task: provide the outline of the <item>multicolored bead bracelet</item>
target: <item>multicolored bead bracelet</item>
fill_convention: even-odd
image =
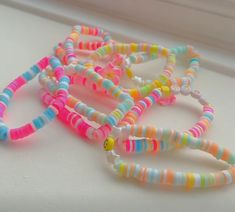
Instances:
[[[37,64],[32,66],[29,70],[25,72],[10,83],[6,87],[0,95],[0,118],[1,116],[0,125],[0,140],[14,140],[21,139],[28,136],[32,134],[43,127],[47,124],[54,119],[59,112],[64,106],[67,99],[69,82],[70,82],[69,78],[64,74],[64,69],[61,65],[59,60],[55,57],[43,57]],[[43,113],[29,123],[17,128],[11,129],[7,127],[3,120],[4,113],[8,107],[10,99],[11,99],[16,91],[33,79],[43,70],[48,66],[49,63],[53,69],[57,82],[58,80],[57,88],[55,91],[55,98],[54,100]]]
[[[121,129],[122,133],[128,134],[128,136],[134,136],[153,139],[162,140],[169,143],[173,142],[177,145],[182,145],[189,148],[193,149],[197,149],[208,153],[215,157],[218,160],[222,160],[231,166],[226,170],[221,171],[217,172],[213,172],[206,174],[202,173],[184,172],[175,172],[170,169],[165,169],[163,170],[145,167],[135,163],[130,164],[120,159],[120,155],[117,154],[114,149],[115,147],[116,137],[109,136],[104,143],[104,149],[106,152],[107,159],[112,169],[120,176],[127,178],[133,178],[139,181],[152,184],[159,184],[164,185],[181,187],[185,187],[189,189],[196,188],[200,188],[215,187],[233,183],[235,180],[235,167],[233,166],[235,163],[235,154],[231,153],[228,149],[220,147],[215,143],[205,139],[196,138],[185,133],[181,133],[177,131],[168,129],[157,128],[149,126],[128,125]]]
[[[62,64],[69,64],[80,61],[77,57],[76,53],[75,52],[75,48],[90,50],[92,49],[95,50],[95,49],[112,41],[110,34],[102,29],[97,27],[92,27],[80,25],[78,25],[73,27],[72,31],[63,43],[59,43],[54,49],[55,56],[56,56],[61,59]],[[103,40],[100,42],[95,41],[93,42],[83,41],[79,41],[80,34],[81,35],[88,35],[98,37],[99,37]]]

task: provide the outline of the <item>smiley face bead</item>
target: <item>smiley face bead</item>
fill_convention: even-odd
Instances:
[[[105,151],[109,151],[113,150],[115,143],[115,139],[112,137],[108,137],[104,142],[104,149]]]

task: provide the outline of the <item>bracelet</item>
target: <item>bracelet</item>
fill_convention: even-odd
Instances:
[[[108,124],[103,125],[97,128],[94,127],[85,121],[82,116],[77,113],[78,112],[73,112],[64,107],[57,116],[60,120],[73,129],[74,129],[77,134],[82,137],[82,138],[92,140],[90,141],[102,142],[105,140],[110,133],[112,129]],[[48,92],[43,89],[41,91],[41,99],[45,105],[49,105],[50,103],[54,101],[54,97]]]
[[[197,73],[199,70],[199,64],[200,56],[199,54],[195,52],[194,48],[191,46],[178,46],[178,47],[170,49],[170,53],[168,57],[167,58],[167,62],[163,70],[163,73],[157,79],[165,85],[166,85],[168,80],[182,87],[185,86],[191,86],[191,85],[195,78]],[[133,54],[129,56],[126,60],[126,66],[123,68],[127,71],[132,72],[128,76],[135,81],[138,86],[142,86],[150,83],[154,80],[144,80],[140,77],[134,76],[133,72],[130,68],[132,63],[133,64],[137,64],[146,62],[154,58],[150,54],[144,53],[140,54]],[[176,56],[180,56],[183,55],[187,55],[190,57],[189,62],[189,67],[185,70],[185,74],[182,78],[176,77],[172,77],[174,68],[175,70],[176,60]]]
[[[73,27],[72,31],[67,38],[66,38],[64,43],[61,43],[54,48],[54,52],[57,57],[61,60],[63,64],[77,63],[78,59],[75,53],[75,47],[79,48],[84,49],[84,43],[87,47],[88,42],[87,41],[83,42],[82,41],[78,42],[79,36],[82,35],[89,35],[97,37],[101,37],[104,42],[99,42],[95,41],[92,48],[94,48],[94,49],[100,45],[104,45],[107,43],[112,41],[111,38],[110,34],[102,29],[96,27],[82,26],[78,25]],[[88,48],[89,48],[93,45],[91,44],[90,43]]]
[[[29,71],[24,72],[21,76],[18,77],[9,84],[6,87],[0,95],[0,140],[15,140],[23,138],[28,136],[32,134],[43,127],[47,124],[54,119],[59,112],[64,106],[67,98],[68,93],[67,91],[69,84],[69,78],[64,75],[64,70],[60,63],[58,59],[54,57],[43,57],[37,64],[32,66]],[[55,92],[55,98],[52,104],[50,104],[46,110],[40,115],[29,123],[26,124],[18,128],[11,129],[7,127],[3,120],[3,116],[9,104],[10,99],[11,99],[16,91],[33,79],[44,69],[46,68],[49,63],[52,67],[57,80],[58,84],[57,88]]]
[[[115,126],[120,121],[133,105],[134,103],[132,99],[129,95],[125,93],[117,86],[111,81],[107,79],[105,79],[97,73],[94,70],[92,66],[88,66],[82,70],[80,64],[74,68],[78,67],[79,76],[80,75],[85,77],[89,80],[95,83],[96,85],[101,87],[106,90],[109,95],[118,100],[122,102],[118,104],[117,109],[114,109],[111,113],[107,115],[98,111],[93,108],[88,106],[81,101],[70,95],[68,97],[67,101],[67,105],[72,108],[81,115],[86,117],[88,120],[93,121],[102,125],[108,124],[111,126]],[[40,73],[39,80],[42,86],[47,89],[53,94],[56,89],[56,85],[54,81],[47,77],[46,73]]]
[[[148,138],[162,140],[175,143],[179,145],[183,145],[188,147],[192,149],[197,149],[209,153],[213,156],[218,160],[222,160],[226,162],[230,165],[230,169],[217,172],[212,172],[207,174],[197,173],[193,173],[175,172],[169,169],[160,170],[158,169],[143,167],[138,164],[134,163],[130,164],[120,159],[120,155],[116,154],[114,149],[115,145],[115,138],[111,136],[106,139],[104,143],[104,149],[106,152],[107,159],[110,164],[112,169],[120,176],[128,178],[133,178],[139,181],[147,183],[155,184],[159,184],[171,186],[185,187],[189,189],[196,188],[216,187],[224,185],[229,184],[235,181],[235,167],[233,166],[235,163],[235,155],[231,153],[228,149],[220,147],[217,144],[205,139],[196,138],[185,133],[181,133],[177,131],[168,129],[156,128],[148,126],[128,125],[122,128],[122,132],[128,134],[128,136],[146,137]]]

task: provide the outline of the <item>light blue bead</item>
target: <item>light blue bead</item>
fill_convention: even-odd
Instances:
[[[137,177],[139,173],[141,168],[139,164],[136,164],[135,169],[133,176],[136,177]]]
[[[61,64],[59,60],[55,57],[51,57],[50,59],[50,63],[53,69],[57,68],[57,67],[61,66]]]
[[[89,119],[95,111],[92,107],[91,107],[87,109],[86,114]]]
[[[154,175],[154,180],[153,181],[157,183],[161,183],[160,182],[161,171],[158,169],[154,169],[153,173]]]
[[[0,140],[3,141],[7,140],[8,134],[8,130],[9,130],[5,125],[1,125],[0,128]]]
[[[113,116],[109,116],[107,120],[108,123],[112,126],[116,125],[116,120]]]
[[[37,65],[33,65],[30,69],[32,70],[35,75],[36,76],[39,72],[40,74],[40,70],[38,66]]]
[[[13,92],[10,90],[6,88],[3,90],[3,93],[7,94],[11,99],[13,96]]]
[[[102,81],[104,82],[102,83],[104,88],[108,90],[112,87],[113,87],[114,83],[113,85],[112,81],[106,79]]]
[[[32,78],[31,74],[27,71],[26,72],[22,74],[23,78],[27,81],[33,80],[32,79]]]
[[[137,152],[138,153],[142,152],[142,141],[140,140],[135,140],[136,153]]]
[[[148,177],[148,183],[153,183],[154,177],[154,172],[152,168],[149,168]]]
[[[136,59],[137,58],[133,55],[130,55],[129,58],[131,63],[135,63]]]
[[[51,121],[52,120],[56,117],[56,113],[50,108],[47,108],[43,113],[45,114],[49,121],[50,120]]]
[[[3,102],[7,107],[9,104],[9,100],[4,96],[0,94],[0,101]]]
[[[34,126],[38,129],[41,129],[45,124],[44,120],[39,116],[39,117],[33,120],[33,122]]]

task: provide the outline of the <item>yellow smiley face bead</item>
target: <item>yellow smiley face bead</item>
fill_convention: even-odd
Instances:
[[[108,137],[104,142],[104,149],[105,151],[109,151],[113,150],[115,143],[115,139],[112,137]]]

